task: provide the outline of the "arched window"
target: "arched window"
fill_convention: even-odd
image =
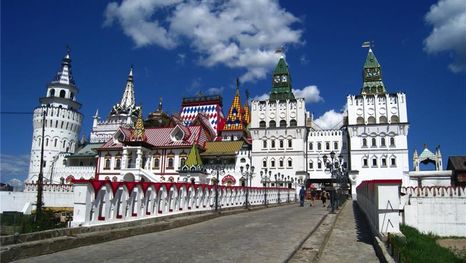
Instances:
[[[45,145],[46,146],[48,146],[49,140],[50,139],[46,138]]]
[[[283,139],[280,139],[279,143],[279,147],[282,148],[284,148],[284,143]]]
[[[286,121],[285,120],[281,120],[280,123],[280,127],[286,127]]]
[[[358,117],[356,121],[358,125],[359,124],[364,124],[364,118],[360,117]]]
[[[399,117],[396,115],[392,115],[391,118],[391,123],[399,123]]]
[[[55,95],[55,90],[54,89],[50,89],[49,95],[50,97],[54,97]]]
[[[38,146],[41,146],[41,138],[39,138],[38,141]]]
[[[157,156],[156,158],[155,156],[154,161],[153,169],[159,169],[160,167],[160,160]]]
[[[367,147],[367,140],[368,139],[364,138],[362,140],[362,147]]]
[[[310,142],[309,145],[309,150],[313,150],[313,142]]]
[[[275,148],[275,141],[273,138],[271,141],[271,148]]]
[[[262,167],[265,168],[267,167],[267,161],[268,160],[264,159],[263,160],[262,166],[263,165]]]
[[[334,142],[334,150],[337,150],[338,148],[338,142]]]
[[[70,94],[70,99],[73,100],[74,98],[74,94],[72,91]]]
[[[381,167],[387,167],[387,161],[386,157],[382,157],[381,160]]]
[[[386,146],[386,141],[384,137],[382,137],[381,140],[381,146],[384,147]]]
[[[54,147],[57,147],[58,139],[54,139]]]
[[[116,159],[115,169],[120,169],[121,167],[121,159],[119,158]]]
[[[66,93],[65,90],[61,90],[60,92],[60,96],[61,98],[65,98]]]
[[[373,156],[375,157],[372,157],[372,167],[377,167],[377,157]]]
[[[322,164],[321,160],[318,160],[317,167],[317,169],[320,169],[318,170],[322,169]]]
[[[290,121],[290,127],[296,127],[297,125],[297,121],[293,119],[291,120]]]
[[[371,116],[368,118],[368,124],[375,124],[376,122],[376,121],[375,117]]]
[[[309,163],[309,169],[312,169],[310,170],[314,169],[313,164],[313,163],[311,160]]]
[[[283,168],[284,166],[284,161],[282,157],[279,161],[279,167]]]
[[[395,146],[395,139],[396,138],[392,137],[390,139],[390,146],[393,147]]]
[[[267,148],[267,140],[263,140],[263,148]]]
[[[396,167],[396,157],[394,156],[393,155],[390,159],[390,166],[392,167]]]
[[[379,120],[379,124],[380,123],[382,124],[387,123],[387,118],[384,116],[380,116]]]
[[[105,164],[104,169],[106,170],[110,169],[111,161],[109,157],[106,157],[105,160]]]
[[[292,167],[293,165],[292,159],[290,157],[288,160],[288,167]]]
[[[271,161],[271,167],[274,168],[275,166],[275,159],[272,158]]]
[[[288,139],[288,148],[292,148],[292,141],[293,143],[292,139]]]
[[[173,169],[174,167],[174,162],[173,158],[169,157],[171,158],[168,158],[168,164],[167,169]]]
[[[371,146],[374,147],[378,146],[376,144],[376,138],[372,138],[372,142]]]
[[[317,145],[317,149],[320,150],[321,150],[322,147],[321,142],[318,142]]]
[[[269,127],[274,128],[276,127],[276,122],[273,120],[272,119],[269,123]]]
[[[326,142],[325,144],[326,146],[325,145],[326,150],[330,150],[330,142]]]
[[[259,123],[259,127],[264,128],[266,127],[266,122],[264,121],[260,121]]]
[[[185,157],[181,157],[183,158],[180,158],[180,165],[181,167],[185,166],[186,162],[186,158]]]
[[[367,168],[368,166],[368,161],[367,157],[363,157],[363,161],[362,159],[363,165],[362,166]]]
[[[240,161],[241,163],[245,163],[246,161],[246,159],[245,158],[241,158]]]

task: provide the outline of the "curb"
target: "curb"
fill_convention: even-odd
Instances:
[[[71,234],[21,243],[4,246],[1,247],[0,256],[0,262],[4,263],[26,258],[48,254],[75,248],[114,240],[139,235],[162,231],[176,228],[207,221],[219,217],[249,212],[253,212],[268,208],[273,208],[288,205],[294,205],[294,202],[277,205],[262,206],[247,209],[241,208],[226,210],[224,209],[214,213],[210,211],[206,213],[186,216],[182,214],[169,218],[152,218],[158,221],[151,223],[147,223],[143,225],[136,225],[127,227],[117,228],[102,231],[86,232],[80,233],[75,235]]]

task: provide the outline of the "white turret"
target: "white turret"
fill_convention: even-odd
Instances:
[[[63,152],[74,153],[77,144],[83,117],[79,111],[81,104],[76,101],[76,97],[78,90],[72,75],[70,51],[68,49],[61,66],[55,78],[48,84],[46,96],[40,99],[40,106],[34,110],[33,123],[33,133],[29,173],[27,182],[37,181],[40,169],[41,151],[41,146],[44,142],[43,169],[44,182],[50,182],[59,183],[59,178],[54,178],[53,170],[58,154]]]

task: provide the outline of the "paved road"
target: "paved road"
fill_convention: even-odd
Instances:
[[[319,262],[326,263],[330,262],[334,263],[353,262],[363,262],[367,263],[372,262],[380,262],[375,253],[372,243],[372,235],[370,231],[369,224],[363,213],[355,202],[348,200],[337,220],[331,234],[327,244],[326,244]]]
[[[45,262],[50,263],[57,262],[87,262],[192,262],[285,262],[294,251],[309,234],[327,212],[323,207],[301,207],[297,205],[281,206],[257,211],[222,217],[197,224],[165,231],[126,238],[109,242],[63,251],[57,253],[21,260],[16,262]]]

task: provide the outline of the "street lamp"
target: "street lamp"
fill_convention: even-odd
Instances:
[[[268,169],[266,168],[264,168],[264,171],[260,171],[260,175],[263,183],[263,186],[265,186],[264,197],[264,205],[267,206],[267,193],[268,187],[270,180],[272,171],[268,171]]]
[[[215,169],[217,170],[215,184],[215,211],[218,211],[218,188],[219,180],[220,170],[222,169],[221,165],[222,163],[220,157],[221,156],[216,156],[216,163],[215,161],[216,166],[212,166],[212,169],[216,168]],[[212,159],[211,164],[213,164],[214,163]]]
[[[247,187],[246,198],[246,207],[249,208],[248,198],[249,194],[249,188],[251,187],[253,174],[254,174],[255,167],[248,164],[246,164],[246,169],[245,171],[243,166],[240,166],[240,172],[244,178],[245,177],[247,181],[249,178],[249,187]]]
[[[332,186],[330,190],[331,195],[330,200],[332,209],[332,213],[334,213],[335,207],[338,209],[339,202],[341,198],[341,189],[344,184],[346,180],[346,163],[345,163],[342,155],[340,154],[336,160],[335,156],[335,152],[333,150],[330,154],[330,160],[325,154],[323,157],[324,164],[330,171],[332,179],[336,181],[338,189],[336,189],[332,182]]]

